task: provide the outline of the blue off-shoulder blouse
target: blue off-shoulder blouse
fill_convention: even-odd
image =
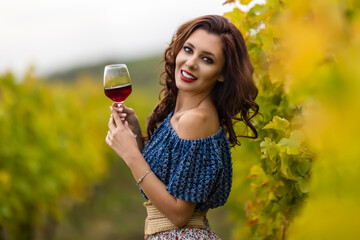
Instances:
[[[145,146],[142,152],[143,156],[155,174],[166,186],[167,191],[175,197],[180,199],[197,203],[195,210],[206,211],[210,208],[214,208],[224,205],[230,193],[232,182],[232,165],[230,147],[225,131],[221,126],[218,132],[208,137],[194,140],[186,140],[179,137],[170,124],[170,120],[174,111],[172,111],[162,123],[158,127]],[[147,199],[146,195],[141,191],[144,197]]]

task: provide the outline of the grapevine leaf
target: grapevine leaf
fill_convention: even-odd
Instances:
[[[297,164],[297,168],[299,172],[302,176],[306,176],[306,175],[308,172],[310,168],[310,166],[309,162],[305,161],[301,161]]]
[[[261,150],[267,158],[268,157],[271,161],[275,162],[275,159],[278,152],[278,148],[274,142],[272,142],[270,138],[265,138],[260,144]]]
[[[282,175],[286,178],[291,180],[295,180],[296,179],[294,175],[292,173],[290,167],[290,162],[289,158],[287,154],[281,154],[281,158],[280,160],[281,164],[280,168]]]
[[[254,16],[264,15],[265,14],[267,9],[265,9],[267,8],[263,5],[256,4],[255,6],[250,9],[249,14],[253,15]]]
[[[272,160],[268,158],[264,158],[263,168],[266,173],[269,174],[276,172],[277,168],[276,159]]]
[[[288,190],[284,184],[283,181],[279,181],[275,186],[274,193],[276,196],[280,198],[281,197],[287,194]]]
[[[309,182],[308,178],[301,178],[298,180],[298,184],[300,189],[302,193],[308,193],[309,191]]]
[[[300,130],[296,130],[292,132],[291,132],[289,140],[288,138],[283,138],[276,144],[280,146],[280,150],[281,152],[285,152],[285,151],[290,155],[295,155],[301,153],[300,146],[303,140],[303,135]]]
[[[233,24],[238,28],[243,35],[247,35],[245,34],[249,32],[249,30],[244,23],[246,14],[243,12],[238,8],[234,8],[233,11],[224,13],[224,17],[230,19]]]
[[[252,0],[240,0],[240,3],[244,5],[248,5]]]
[[[267,55],[269,55],[273,50],[274,46],[272,32],[268,29],[270,28],[264,28],[266,29],[262,29],[259,33],[260,38],[261,36],[262,44],[262,48]]]
[[[262,128],[265,129],[272,129],[279,130],[285,132],[287,132],[286,131],[290,124],[289,121],[284,118],[282,118],[278,116],[274,116],[271,122],[267,124],[267,125]]]
[[[295,190],[297,190],[293,192],[295,193],[293,194],[295,198],[299,199],[303,194],[303,192],[302,192],[298,182],[296,182],[294,186],[295,186]]]

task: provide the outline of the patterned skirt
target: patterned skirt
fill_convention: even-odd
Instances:
[[[188,229],[183,229],[171,230],[154,234],[154,235],[149,236],[148,240],[160,240],[164,239],[169,240],[222,240],[217,236],[214,231],[209,228],[204,229],[190,228],[186,228]]]

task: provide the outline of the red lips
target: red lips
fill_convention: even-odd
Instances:
[[[186,82],[193,82],[197,80],[197,78],[192,74],[184,70],[181,70],[180,75],[181,80],[185,81]],[[184,73],[189,76],[193,78],[189,78],[185,76],[184,76],[183,72]]]

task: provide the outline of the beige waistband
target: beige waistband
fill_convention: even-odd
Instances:
[[[148,201],[143,203],[146,208],[147,212],[147,217],[145,221],[145,240],[150,235],[160,232],[171,230],[187,228],[199,228],[203,229],[207,227],[206,213],[204,212],[195,211],[191,217],[186,225],[180,228],[175,225],[164,215],[150,202]]]

